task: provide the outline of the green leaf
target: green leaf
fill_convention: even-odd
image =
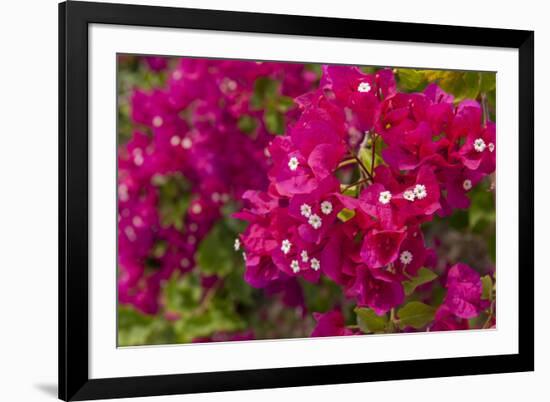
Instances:
[[[285,113],[289,110],[292,109],[295,105],[293,98],[285,96],[279,96],[277,100],[277,108],[281,113]]]
[[[345,195],[352,197],[357,197],[359,190],[359,186],[357,185],[351,185],[353,186],[345,185],[341,184],[340,189],[340,190],[344,196]]]
[[[418,287],[422,285],[430,282],[437,278],[437,274],[430,270],[423,267],[419,269],[417,276],[408,281],[404,281],[403,284],[404,289],[407,296],[411,295],[415,290]]]
[[[276,97],[278,93],[279,86],[279,82],[269,78],[263,77],[256,80],[254,86],[254,92],[252,96],[250,101],[251,105],[254,109],[261,109],[265,107],[267,101]]]
[[[197,262],[201,272],[208,274],[212,274],[225,275],[232,270],[235,258],[235,253],[233,249],[233,234],[226,227],[222,221],[215,225],[206,237],[200,243],[196,256]]]
[[[353,218],[355,216],[355,212],[356,211],[345,208],[343,208],[337,215],[338,219],[343,222],[346,222]]]
[[[163,294],[165,301],[167,310],[177,312],[189,312],[198,306],[202,295],[202,288],[200,284],[200,280],[197,275],[188,274],[182,277],[178,275],[173,275],[164,287]]]
[[[397,75],[400,85],[404,90],[409,91],[417,91],[422,89],[426,86],[427,82],[425,75],[423,70],[408,69],[405,68],[397,70]]]
[[[433,321],[436,309],[433,307],[418,301],[413,301],[408,303],[398,311],[399,323],[401,327],[411,326],[416,329],[419,329],[424,327],[432,321]]]
[[[154,176],[152,180],[153,184],[159,187],[159,209],[161,224],[164,227],[174,226],[177,230],[182,230],[183,226],[184,218],[191,200],[190,183],[180,173],[168,176]]]
[[[238,129],[247,134],[251,134],[255,131],[258,124],[257,120],[253,117],[248,115],[244,115],[239,118],[238,123]]]
[[[264,111],[263,119],[267,129],[271,134],[283,134],[285,127],[285,123],[283,114],[276,110],[277,109],[269,108]]]
[[[388,320],[386,315],[378,316],[372,309],[368,308],[355,308],[355,312],[357,316],[357,323],[360,329],[365,333],[376,333],[383,332],[388,324]]]
[[[487,300],[492,300],[493,290],[493,283],[492,279],[490,275],[487,275],[481,278],[482,284],[482,299]]]
[[[495,90],[496,86],[496,73],[491,72],[487,72],[485,73],[480,73],[480,92],[488,93],[489,92]]]

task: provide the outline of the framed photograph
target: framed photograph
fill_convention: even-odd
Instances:
[[[534,370],[534,32],[527,31],[68,1],[59,5],[59,218],[59,397],[65,401],[527,371]]]

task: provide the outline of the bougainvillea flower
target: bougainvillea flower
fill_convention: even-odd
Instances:
[[[354,296],[359,306],[366,306],[374,310],[376,314],[381,315],[387,313],[390,309],[399,305],[403,302],[405,297],[403,287],[401,283],[402,278],[399,276],[383,269],[370,269],[364,265],[361,265],[356,267],[356,274],[354,282],[352,286],[345,291],[348,296]]]
[[[481,299],[482,291],[482,283],[479,274],[467,265],[462,263],[458,263],[449,269],[446,282],[447,294],[443,303],[449,308],[449,310],[458,317],[467,319],[476,317],[480,311],[488,307],[488,301]]]
[[[313,315],[317,323],[311,335],[313,337],[341,336],[350,335],[355,335],[354,331],[346,327],[344,318],[341,312],[336,310],[325,313],[314,313]]]
[[[406,235],[405,228],[397,230],[380,230],[374,229],[368,232],[364,239],[361,250],[361,257],[364,263],[370,268],[380,268],[385,266],[394,261],[398,258],[400,246]]]
[[[444,331],[461,330],[465,330],[469,329],[469,324],[467,319],[461,318],[455,315],[451,310],[446,304],[442,304],[436,311],[434,320],[430,328],[431,331]]]
[[[496,163],[496,155],[495,151],[496,147],[496,127],[494,123],[489,122],[485,128],[478,132],[470,132],[467,136],[464,144],[460,149],[459,154],[462,161],[466,167],[472,170],[477,170],[486,174],[494,171]]]

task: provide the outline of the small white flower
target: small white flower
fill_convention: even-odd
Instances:
[[[392,195],[390,191],[381,191],[379,195],[379,202],[383,204],[387,204],[391,201],[392,197]]]
[[[321,210],[323,214],[328,215],[332,212],[333,208],[332,204],[328,201],[325,201],[321,203]]]
[[[294,171],[298,168],[299,164],[298,159],[295,157],[291,157],[288,163],[290,170]]]
[[[175,70],[172,75],[172,78],[175,80],[179,80],[181,79],[183,75],[181,71],[179,70]]]
[[[237,84],[234,80],[228,79],[225,81],[225,85],[228,90],[233,91],[237,88]]]
[[[413,201],[415,200],[415,195],[413,191],[409,190],[408,190],[403,193],[403,197],[407,200],[412,202]]]
[[[181,146],[185,149],[190,149],[192,145],[192,141],[188,138],[187,137],[182,140],[181,141]]]
[[[304,203],[304,204],[301,205],[300,208],[301,215],[307,218],[309,218],[312,212],[312,209],[310,205]]]
[[[245,252],[243,252],[242,255],[244,261],[246,262],[247,260],[247,256]]]
[[[152,124],[153,126],[158,128],[158,127],[162,126],[163,122],[163,120],[161,116],[155,116],[152,121]]]
[[[463,185],[463,189],[467,191],[468,191],[472,188],[472,184],[471,180],[467,179],[465,181],[464,179]]]
[[[134,161],[135,165],[140,166],[143,164],[144,160],[143,155],[139,153],[134,156]]]
[[[300,255],[303,263],[308,262],[309,258],[308,254],[306,250],[303,250]]]
[[[315,229],[319,229],[322,225],[322,220],[318,215],[314,214],[313,214],[309,216],[308,223]]]
[[[141,217],[139,216],[134,216],[132,220],[132,224],[136,227],[141,227],[143,224],[144,223]]]
[[[170,140],[170,144],[173,146],[178,146],[180,144],[180,140],[181,140],[179,136],[175,135],[173,136],[172,136]]]
[[[493,143],[489,143],[488,146],[488,148],[490,152],[494,152],[495,146]]]
[[[362,93],[366,93],[370,91],[371,89],[371,87],[369,83],[365,82],[362,82],[358,85],[357,90]]]
[[[318,271],[320,268],[320,261],[318,259],[314,258],[312,258],[310,264],[311,267],[314,271]]]
[[[294,273],[298,273],[300,271],[299,262],[296,260],[292,260],[290,267]]]
[[[239,238],[236,238],[234,242],[234,247],[235,251],[238,251],[240,249],[241,243]]]
[[[400,255],[400,261],[403,265],[407,265],[411,263],[413,259],[413,256],[411,252],[406,250],[407,251],[403,251]]]
[[[133,227],[129,226],[127,226],[124,231],[128,239],[132,242],[134,242],[135,241],[137,237]]]
[[[284,254],[288,254],[292,245],[290,241],[288,239],[284,239],[286,240],[283,240],[281,246],[281,250],[282,250]]]
[[[413,190],[416,198],[420,199],[420,200],[425,198],[428,195],[425,186],[421,184],[417,184]]]
[[[217,192],[215,192],[211,194],[211,200],[216,203],[220,201],[221,197],[219,193]]]
[[[200,214],[202,212],[202,208],[201,204],[197,203],[195,203],[191,208],[191,212],[195,214]]]
[[[188,268],[190,264],[190,263],[189,259],[185,258],[184,258],[180,260],[180,266],[183,268]]]
[[[481,138],[477,138],[474,142],[474,149],[478,152],[482,152],[485,150],[486,146],[486,145],[483,139]]]
[[[124,202],[127,201],[128,201],[129,197],[128,192],[128,187],[124,184],[120,184],[118,188],[118,192],[120,200]]]

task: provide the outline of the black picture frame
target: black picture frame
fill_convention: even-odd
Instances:
[[[528,371],[534,370],[534,32],[517,30],[374,21],[177,8],[70,1],[59,4],[59,398],[65,400],[81,400],[234,390],[453,376]],[[517,354],[321,366],[98,379],[89,379],[88,272],[89,268],[88,233],[88,26],[93,23],[138,26],[181,28],[362,39],[515,48],[519,53],[519,257],[517,264],[519,279],[519,342]]]

